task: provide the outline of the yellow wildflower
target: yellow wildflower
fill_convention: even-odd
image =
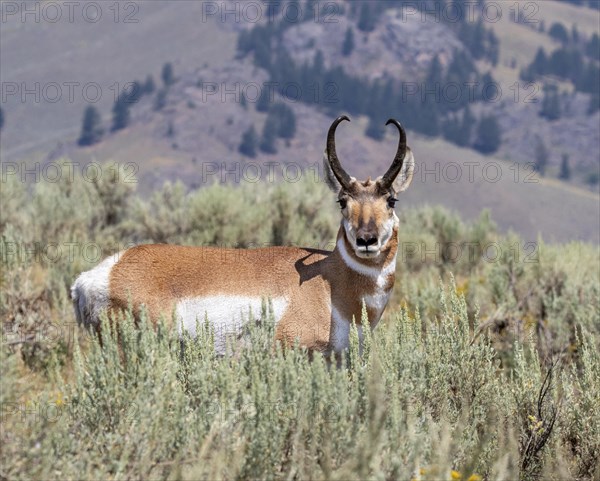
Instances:
[[[477,474],[473,474],[466,480],[469,481],[481,481],[482,479],[483,478],[479,475]]]
[[[460,480],[462,477],[461,473],[455,470],[453,470],[450,472],[452,480]]]

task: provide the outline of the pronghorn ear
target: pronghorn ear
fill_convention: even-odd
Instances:
[[[406,190],[410,184],[412,180],[414,172],[415,163],[413,154],[409,146],[407,150],[401,170],[394,181],[392,185],[393,190],[397,193]]]
[[[323,165],[324,181],[333,192],[337,194],[340,191],[341,187],[340,183],[337,180],[331,169],[331,167],[327,157],[327,153],[324,152],[322,161]]]

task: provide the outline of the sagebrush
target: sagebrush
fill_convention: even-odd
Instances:
[[[210,329],[202,327],[198,338],[181,340],[163,326],[135,325],[127,314],[101,345],[95,337],[76,327],[67,289],[78,273],[131,243],[152,242],[250,247],[277,244],[332,248],[338,222],[333,195],[321,183],[215,185],[189,192],[181,184],[168,184],[148,198],[140,197],[116,168],[95,183],[78,179],[26,186],[9,177],[2,185],[0,309],[3,317],[1,477],[7,479],[460,479],[598,479],[600,475],[600,347],[598,247],[584,244],[548,245],[541,240],[529,247],[515,234],[499,234],[486,213],[469,225],[439,206],[400,211],[400,252],[394,296],[380,326],[359,348],[356,334],[341,369],[333,368],[317,357],[311,362],[301,348],[282,350],[272,343],[267,299],[261,324],[250,329],[250,342],[237,347],[235,355],[222,358],[213,353]]]

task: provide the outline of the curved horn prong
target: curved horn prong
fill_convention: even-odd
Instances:
[[[347,173],[342,167],[340,162],[337,156],[335,142],[335,132],[338,125],[343,121],[351,121],[346,115],[344,115],[337,118],[330,126],[327,137],[327,146],[326,151],[328,160],[332,171],[338,181],[343,189],[348,190],[351,180],[350,176]]]
[[[386,126],[392,124],[396,126],[400,135],[397,152],[391,166],[388,170],[382,177],[381,184],[384,189],[389,189],[392,185],[395,179],[400,172],[402,168],[405,156],[407,151],[406,132],[400,123],[394,119],[390,119],[386,122]]]

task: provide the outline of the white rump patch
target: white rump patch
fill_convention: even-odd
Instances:
[[[117,253],[107,258],[91,270],[82,273],[75,281],[71,288],[71,298],[73,302],[76,316],[78,324],[82,324],[86,327],[99,324],[100,320],[100,314],[108,307],[110,294],[109,289],[109,283],[110,273],[113,267],[118,261],[123,253]]]
[[[176,313],[179,332],[186,331],[195,338],[197,323],[203,325],[206,318],[214,331],[215,341],[215,351],[219,354],[225,354],[226,350],[228,337],[237,337],[242,334],[244,326],[249,322],[256,322],[260,320],[263,301],[261,297],[237,296],[216,296],[181,299],[176,306]],[[287,300],[281,297],[271,299],[275,325],[280,321],[287,307]]]

